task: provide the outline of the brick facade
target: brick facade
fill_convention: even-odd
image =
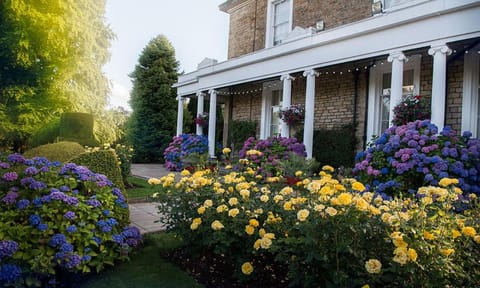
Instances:
[[[267,19],[267,0],[230,0],[221,5],[221,9],[225,12],[230,14],[230,23],[228,57],[229,59],[260,50],[265,49],[265,43]],[[293,23],[292,29],[297,26],[304,28],[314,27],[318,21],[323,20],[325,24],[325,30],[331,29],[336,27],[358,21],[371,16],[371,0],[294,0]]]

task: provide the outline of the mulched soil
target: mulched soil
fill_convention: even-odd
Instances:
[[[202,256],[194,257],[190,256],[184,247],[176,250],[165,253],[164,257],[177,265],[192,276],[197,282],[202,284],[207,288],[249,288],[253,287],[272,288],[281,288],[288,287],[288,282],[286,278],[286,269],[276,266],[274,270],[270,265],[259,267],[254,262],[256,281],[249,281],[247,277],[240,275],[237,267],[236,267],[224,257],[208,252],[204,252]]]

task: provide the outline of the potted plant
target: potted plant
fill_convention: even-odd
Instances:
[[[303,122],[304,121],[305,111],[304,106],[299,104],[295,104],[281,111],[281,119],[289,126],[295,126]]]
[[[207,112],[203,112],[199,114],[198,114],[196,118],[194,120],[196,124],[202,127],[206,127],[208,124],[208,118],[209,114]]]

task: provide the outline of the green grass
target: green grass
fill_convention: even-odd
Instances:
[[[158,188],[157,186],[148,184],[147,179],[142,178],[133,176],[129,176],[127,179],[128,183],[132,184],[135,187],[126,189],[128,197],[128,199],[143,198],[150,196],[156,192],[158,192]]]
[[[144,247],[133,254],[130,262],[119,263],[97,275],[96,274],[76,288],[126,288],[139,287],[143,288],[172,287],[180,288],[201,287],[195,280],[179,268],[168,262],[166,259],[162,258],[161,253],[175,248],[179,246],[179,241],[172,234],[166,233],[157,233],[153,234],[149,234],[144,237],[145,242]]]

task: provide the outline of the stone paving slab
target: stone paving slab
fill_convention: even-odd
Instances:
[[[153,202],[146,202],[141,202],[129,203],[131,225],[136,226],[142,234],[163,231],[165,230],[165,225],[154,221],[161,219],[158,213],[157,204]],[[159,178],[164,176],[171,172],[165,169],[162,164],[132,164],[131,169],[132,175],[146,179],[153,178]]]

